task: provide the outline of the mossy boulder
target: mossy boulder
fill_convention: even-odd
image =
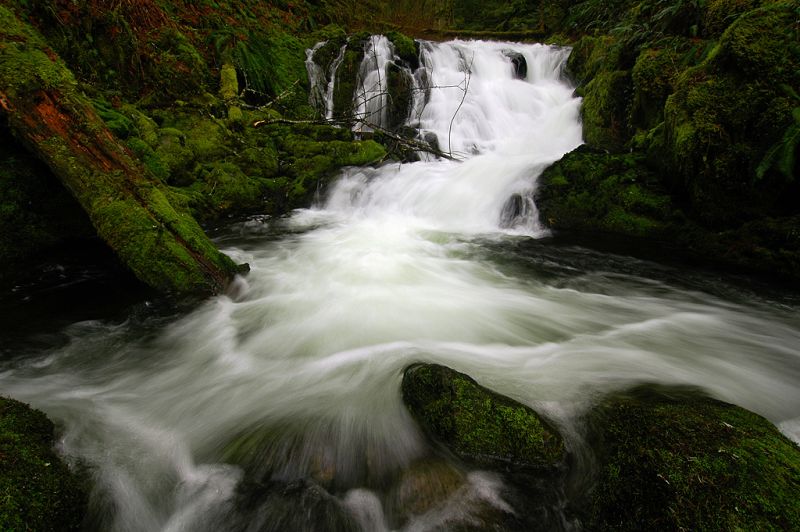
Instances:
[[[393,45],[395,54],[404,64],[410,68],[415,69],[419,66],[419,47],[415,40],[402,33],[395,31],[386,32],[386,36]]]
[[[532,409],[480,386],[470,377],[443,366],[432,364],[415,364],[405,370],[402,383],[402,394],[405,405],[427,435],[467,463],[500,470],[552,470],[561,465],[565,457],[564,442],[556,430]]]
[[[88,487],[85,480],[72,472],[61,458],[54,451],[54,426],[43,413],[12,399],[0,398],[0,527],[4,530],[79,530],[86,512],[88,500]]]
[[[664,111],[664,160],[669,164],[664,173],[675,177],[675,184],[688,199],[696,216],[709,226],[720,227],[728,226],[769,214],[773,216],[797,213],[796,197],[800,190],[796,164],[785,176],[775,168],[765,168],[759,177],[757,169],[771,147],[785,139],[786,132],[795,122],[791,114],[798,103],[790,96],[800,88],[800,30],[797,25],[796,5],[789,2],[777,2],[747,12],[737,18],[722,34],[718,45],[700,65],[683,71],[677,79],[674,92],[667,100]]]
[[[536,203],[543,221],[552,228],[592,232],[605,232],[629,236],[659,238],[667,236],[678,214],[671,198],[663,188],[658,177],[645,166],[643,156],[632,154],[610,155],[584,145],[569,153],[560,160],[547,168],[539,179],[536,195]]]
[[[630,71],[624,70],[602,71],[586,85],[577,91],[583,98],[583,104],[581,108],[581,115],[583,122],[583,135],[586,142],[595,147],[613,151],[621,151],[629,135],[629,129],[628,110],[632,92],[632,83]]]
[[[679,387],[643,386],[606,397],[587,416],[591,442],[598,451],[598,471],[596,483],[592,491],[584,525],[591,530],[790,530],[800,522],[800,449],[767,420],[739,407],[708,398],[698,391]]]

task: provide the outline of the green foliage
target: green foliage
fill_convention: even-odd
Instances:
[[[220,34],[215,43],[218,53],[224,60],[229,55],[242,79],[244,89],[265,96],[276,96],[298,84],[300,90],[307,86],[307,81],[304,63],[304,46],[297,38],[284,33],[256,31],[251,31],[241,34]]]
[[[402,385],[403,400],[411,413],[427,434],[469,463],[500,468],[554,468],[563,462],[565,450],[563,442],[559,434],[530,408],[483,388],[468,376],[439,365],[427,364],[415,364],[405,370]]]
[[[70,471],[64,462],[54,451],[53,425],[42,413],[12,399],[0,398],[0,529],[9,530],[80,530],[87,505],[88,491],[84,481]]]
[[[789,181],[794,181],[797,177],[795,170],[796,162],[796,156],[800,143],[800,105],[792,109],[792,114],[793,122],[788,126],[780,140],[770,147],[756,169],[756,178],[761,179],[764,177],[768,170],[774,167]],[[789,86],[785,85],[784,90],[797,101],[800,102],[800,96]]]

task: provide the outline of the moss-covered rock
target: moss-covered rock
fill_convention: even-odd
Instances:
[[[44,414],[12,399],[0,398],[0,527],[4,530],[79,530],[86,512],[88,497],[86,481],[71,471],[64,462],[54,451],[54,427]]]
[[[402,33],[395,31],[386,32],[386,36],[393,45],[395,54],[410,68],[415,69],[419,66],[419,50],[418,45],[413,39]]]
[[[562,438],[551,425],[530,408],[482,387],[468,376],[442,366],[431,364],[415,364],[405,370],[402,385],[403,400],[413,416],[428,435],[467,463],[504,470],[526,468],[547,470],[561,465],[566,454]]]
[[[611,155],[582,145],[545,170],[539,180],[536,195],[536,202],[543,220],[552,228],[594,232],[606,232],[629,236],[659,238],[665,237],[677,215],[672,200],[662,187],[657,176],[645,167],[643,155]]]
[[[618,70],[607,72],[602,72],[597,75],[584,87],[578,90],[578,94],[583,96],[583,104],[581,108],[581,115],[583,122],[583,135],[586,142],[593,146],[612,151],[620,151],[628,138],[629,123],[628,116],[628,108],[632,92],[630,71]]]
[[[786,530],[794,528],[800,520],[800,449],[767,420],[742,408],[708,398],[695,391],[678,388],[641,387],[607,397],[588,414],[587,421],[598,456],[598,473],[585,520],[586,528],[593,530]]]
[[[797,212],[795,201],[791,200],[800,190],[797,180],[788,180],[776,170],[767,173],[762,181],[756,178],[756,170],[771,146],[779,142],[793,122],[792,113],[794,106],[782,86],[800,88],[800,41],[794,9],[787,3],[779,2],[742,14],[723,34],[717,47],[702,64],[684,71],[677,79],[674,93],[668,98],[665,108],[664,149],[669,172],[678,179],[676,183],[690,201],[694,213],[707,225],[723,227],[768,214],[776,216]]]

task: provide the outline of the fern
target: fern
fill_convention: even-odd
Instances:
[[[774,168],[789,181],[793,181],[796,177],[795,172],[796,155],[797,151],[800,146],[800,105],[792,110],[792,115],[794,122],[788,126],[781,139],[769,148],[756,169],[756,176],[758,180],[762,179],[770,169]],[[800,102],[800,96],[788,85],[783,86],[784,91]]]

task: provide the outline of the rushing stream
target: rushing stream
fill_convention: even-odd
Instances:
[[[416,108],[421,131],[436,134],[443,149],[467,156],[464,161],[433,160],[345,171],[321,205],[280,220],[256,217],[219,232],[217,243],[238,261],[250,263],[252,272],[224,294],[185,314],[172,315],[144,305],[133,306],[128,318],[76,322],[66,327],[52,347],[36,347],[23,356],[7,357],[0,369],[0,390],[47,412],[63,429],[62,450],[87,466],[96,481],[90,526],[109,531],[281,529],[285,513],[317,512],[336,504],[367,530],[429,530],[467,515],[482,503],[507,511],[500,478],[484,472],[469,472],[465,487],[430,511],[399,521],[389,499],[398,474],[431,451],[401,403],[399,388],[403,368],[415,361],[438,362],[467,373],[484,385],[535,407],[570,434],[579,432],[573,421],[598,393],[645,381],[699,385],[715,396],[763,414],[797,440],[800,433],[800,320],[796,303],[747,292],[709,276],[572,246],[551,246],[536,239],[545,235],[530,198],[541,169],[581,143],[580,103],[561,73],[568,50],[537,45],[458,42],[423,45],[422,60],[434,87]],[[269,495],[267,487],[311,477],[331,494],[290,497]],[[526,79],[516,79],[508,50],[523,54],[527,64]],[[512,217],[505,215],[510,197],[524,200]],[[266,502],[242,496],[249,484]],[[329,515],[313,522],[331,524]],[[469,77],[469,91],[458,88]]]

